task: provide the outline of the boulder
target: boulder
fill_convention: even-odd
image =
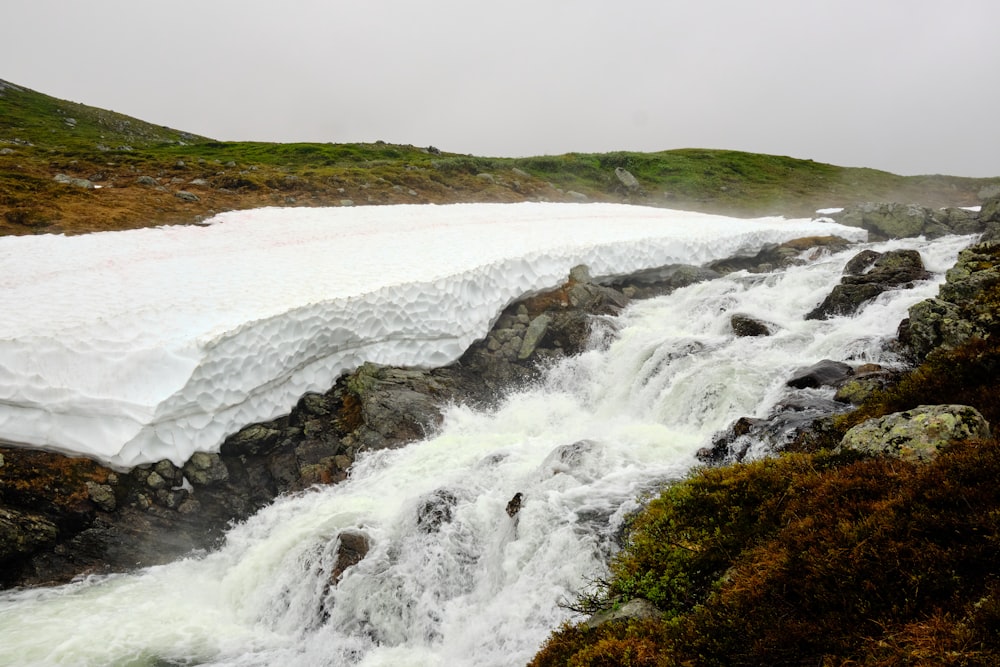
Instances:
[[[95,189],[96,185],[91,181],[87,179],[73,177],[60,173],[54,176],[54,181],[61,183],[84,189]]]
[[[932,350],[939,347],[947,349],[956,347],[973,337],[985,338],[1000,329],[1000,314],[994,304],[1000,291],[1000,242],[981,242],[962,251],[953,267],[946,273],[946,282],[940,287],[938,297],[919,302],[909,309],[908,318],[901,324],[898,337],[908,357],[919,362]]]
[[[636,193],[641,190],[641,186],[635,176],[625,169],[621,167],[616,167],[614,173],[620,184],[630,193]]]
[[[748,315],[737,313],[730,316],[730,321],[734,334],[738,337],[747,337],[770,336],[773,332],[771,326],[758,319]]]
[[[911,287],[914,281],[929,279],[930,274],[925,270],[919,253],[913,250],[894,250],[879,254],[866,249],[851,259],[845,267],[845,275],[840,282],[820,304],[806,315],[807,320],[853,315],[862,305],[888,290]]]
[[[370,550],[370,540],[367,534],[359,530],[348,529],[340,532],[338,536],[338,544],[336,550],[336,558],[330,576],[330,583],[335,586],[340,580],[347,569],[361,562]]]
[[[786,386],[798,389],[811,388],[816,388],[824,386],[837,386],[853,375],[854,371],[850,365],[842,362],[831,360],[823,360],[811,366],[798,370],[792,377],[787,380]]]
[[[663,612],[648,600],[641,598],[634,598],[620,606],[596,613],[583,624],[586,628],[595,628],[605,623],[616,621],[655,619],[664,617]]]
[[[925,405],[908,411],[891,414],[880,418],[870,419],[850,429],[844,436],[840,444],[840,449],[890,456],[913,462],[929,461],[936,457],[941,448],[958,441],[988,439],[990,435],[989,424],[975,408],[962,405]]]
[[[949,234],[950,230],[935,216],[935,212],[931,209],[911,204],[887,203],[875,203],[869,202],[847,207],[832,217],[839,223],[868,230],[871,240],[881,240],[912,237],[923,235],[931,237]]]

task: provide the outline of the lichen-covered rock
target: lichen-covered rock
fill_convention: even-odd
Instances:
[[[868,420],[850,429],[843,437],[839,448],[873,454],[881,454],[916,462],[932,460],[944,446],[958,441],[986,439],[990,437],[990,429],[987,422],[974,407],[960,405],[923,406],[907,411]]]
[[[229,476],[228,470],[219,455],[205,452],[196,452],[183,467],[183,474],[190,483],[195,486],[202,486],[225,481]]]
[[[935,348],[953,349],[973,337],[985,338],[1000,327],[1000,309],[996,304],[1000,299],[1000,243],[982,242],[962,251],[953,267],[946,273],[946,281],[940,288],[938,297],[917,303],[909,309],[909,316],[900,327],[899,338],[911,358],[920,361]]]
[[[613,621],[654,619],[663,618],[664,613],[651,602],[642,598],[634,598],[619,607],[596,613],[583,624],[586,628],[595,628],[605,623]]]
[[[910,204],[866,202],[858,205],[848,207],[832,217],[839,223],[869,230],[870,240],[884,240],[894,238],[904,238],[924,235],[932,237],[948,234],[951,230],[938,219],[932,209]]]

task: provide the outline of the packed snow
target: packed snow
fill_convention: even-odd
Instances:
[[[573,265],[586,264],[594,276],[612,276],[675,263],[700,264],[802,236],[834,234],[863,241],[866,232],[825,221],[766,218],[747,220],[661,209],[607,204],[556,204],[528,203],[395,206],[327,209],[277,208],[225,213],[200,226],[158,228],[75,236],[0,237],[0,440],[92,457],[122,469],[167,458],[180,465],[196,451],[216,451],[224,437],[245,425],[284,414],[307,391],[325,391],[338,375],[367,361],[397,365],[434,366],[453,361],[474,341],[484,336],[503,307],[526,294],[562,284]]]

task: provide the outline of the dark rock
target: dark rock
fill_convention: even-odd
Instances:
[[[339,582],[346,570],[362,561],[370,550],[370,540],[367,534],[359,530],[352,530],[348,529],[340,532],[338,536],[338,544],[336,552],[336,558],[330,576],[330,583],[334,585]]]
[[[513,518],[519,513],[522,506],[523,498],[523,494],[518,491],[506,505],[506,511],[507,515]]]
[[[786,383],[787,386],[800,389],[827,386],[835,387],[851,376],[854,372],[851,366],[842,362],[830,360],[823,360],[807,368],[798,370]]]
[[[888,290],[909,287],[916,281],[928,279],[930,275],[925,269],[918,252],[911,250],[895,250],[880,254],[865,250],[848,262],[843,279],[818,306],[806,315],[806,319],[827,319],[834,316],[846,316],[854,314],[862,305]]]
[[[700,282],[717,278],[723,274],[711,269],[689,265],[675,264],[636,272],[625,277],[614,278],[602,283],[607,286],[620,291],[630,298],[650,298],[662,295],[668,294],[676,289]]]
[[[735,335],[739,337],[747,337],[768,336],[772,335],[773,331],[769,325],[759,320],[748,315],[736,313],[732,315],[730,319],[732,329]]]

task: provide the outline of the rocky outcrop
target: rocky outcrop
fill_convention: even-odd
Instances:
[[[806,315],[806,319],[826,319],[836,316],[852,315],[863,305],[888,290],[909,288],[917,281],[929,278],[929,273],[925,270],[919,253],[912,250],[897,250],[879,253],[866,249],[850,260],[845,267],[845,275],[824,301]]]
[[[797,239],[780,244],[770,244],[765,246],[753,256],[728,258],[708,263],[705,268],[724,274],[745,270],[751,273],[764,273],[806,263],[800,257],[803,253],[811,250],[815,255],[821,252],[838,252],[850,246],[850,242],[838,236],[823,236]]]
[[[941,287],[937,298],[926,300],[916,304],[909,309],[908,317],[900,326],[898,337],[908,356],[915,361],[923,360],[934,348],[952,349],[974,337],[984,338],[996,332],[1000,323],[1000,311],[997,307],[1000,302],[1000,242],[987,241],[962,250],[954,267],[947,272],[946,281]]]
[[[933,209],[911,204],[870,202],[848,207],[832,216],[838,223],[867,229],[872,241],[921,236],[934,238],[950,234],[972,234],[982,232],[984,228],[981,219],[973,212],[959,208]]]
[[[944,446],[960,441],[989,439],[990,435],[989,425],[979,412],[972,407],[960,405],[931,405],[868,420],[850,429],[841,440],[840,449],[890,456],[913,462],[924,462],[932,460]]]

